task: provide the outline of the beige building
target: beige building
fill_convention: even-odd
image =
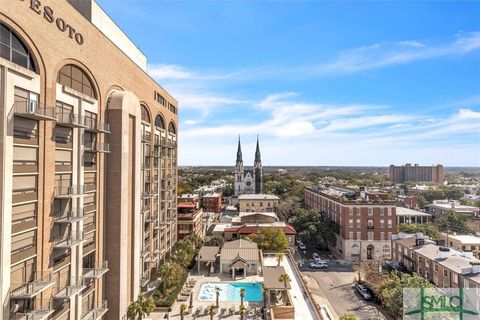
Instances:
[[[415,182],[413,181],[432,182],[442,184],[445,178],[444,170],[443,166],[439,164],[435,166],[419,166],[417,163],[412,166],[409,162],[403,166],[390,165],[389,172],[390,180],[395,183],[403,183],[408,181]]]
[[[451,248],[440,246],[426,239],[421,236],[400,234],[402,235],[394,235],[392,242],[393,249],[392,254],[392,258],[400,263],[408,269],[428,279],[437,287],[454,288],[475,288],[480,289],[480,260],[476,259],[471,252],[460,252]],[[476,310],[480,310],[479,305]]]
[[[231,274],[233,279],[238,275],[245,277],[249,275],[259,274],[261,266],[260,261],[260,252],[256,243],[246,240],[240,239],[234,241],[226,242],[221,249],[220,258],[220,273],[227,273]]]
[[[442,238],[448,246],[460,251],[465,252],[472,252],[474,256],[478,259],[480,258],[480,237],[476,236],[470,235],[442,234]]]
[[[239,208],[239,212],[276,212],[278,207],[279,199],[277,196],[268,194],[243,194],[238,197]]]
[[[105,316],[110,319],[124,319],[128,305],[143,291],[153,289],[152,272],[168,254],[176,239],[176,232],[177,102],[145,73],[147,59],[94,1],[31,1],[3,0],[0,9],[0,275],[0,293],[3,319],[77,319],[94,320]]]

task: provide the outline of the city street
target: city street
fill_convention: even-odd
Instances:
[[[303,274],[308,277],[315,279],[325,296],[333,307],[336,313],[340,316],[348,312],[356,314],[358,318],[363,320],[372,319],[391,319],[391,317],[385,314],[381,306],[369,301],[364,300],[356,291],[354,285],[354,281],[356,274],[351,264],[338,264],[334,262],[329,262],[329,266],[327,269],[315,270],[310,269],[305,262],[308,260],[303,259],[304,264],[301,269]],[[299,257],[298,253],[296,256]]]

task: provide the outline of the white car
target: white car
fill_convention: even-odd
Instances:
[[[357,284],[356,287],[357,292],[364,298],[362,299],[368,300],[372,300],[372,297],[368,289],[364,286],[360,284]]]
[[[312,256],[313,258],[313,259],[317,260],[321,260],[321,259],[319,254],[315,252],[315,254],[314,252]]]
[[[298,245],[299,249],[303,251],[306,251],[306,247],[301,241]]]
[[[318,261],[314,260],[316,261],[310,262],[310,268],[315,269],[325,269],[329,266],[328,265],[326,261]]]

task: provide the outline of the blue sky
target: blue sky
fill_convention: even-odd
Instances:
[[[238,134],[242,136],[244,163],[250,166],[253,162],[256,133],[260,134],[263,165],[385,165],[409,162],[428,165],[439,163],[449,166],[480,166],[480,2],[414,1],[405,2],[389,1],[139,1],[98,0],[100,4],[148,57],[148,71],[159,83],[176,97],[180,104],[179,151],[180,165],[234,165]]]

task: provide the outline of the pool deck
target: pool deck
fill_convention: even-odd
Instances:
[[[193,299],[193,308],[189,312],[184,314],[184,320],[194,319],[207,320],[211,318],[205,310],[216,302],[198,300],[201,285],[205,283],[220,282],[232,282],[239,283],[243,282],[252,283],[263,283],[263,276],[255,275],[244,277],[238,277],[235,281],[229,274],[216,274],[209,276],[205,273],[200,275],[191,275],[189,279],[197,280],[192,289]],[[304,320],[318,320],[311,301],[307,298],[302,289],[300,275],[295,272],[292,263],[296,263],[286,256],[281,263],[291,280],[291,286],[290,295],[293,301],[295,308],[295,319]],[[228,320],[233,319],[237,320],[240,319],[238,312],[240,301],[219,301],[219,311],[226,308],[227,314],[220,315],[218,312],[214,317],[215,320]],[[261,315],[260,310],[264,302],[249,302],[245,301],[244,304],[247,309],[244,319],[261,319]],[[169,315],[169,319],[176,320],[180,319],[180,302],[176,301]],[[277,266],[277,260],[272,256],[264,256],[264,266]],[[165,313],[160,312],[150,313],[150,318],[153,320],[165,319]],[[203,312],[200,316],[190,314],[195,312],[199,308],[203,308]],[[227,311],[232,307],[237,311],[232,314]],[[183,302],[188,306],[189,304],[189,299]]]

